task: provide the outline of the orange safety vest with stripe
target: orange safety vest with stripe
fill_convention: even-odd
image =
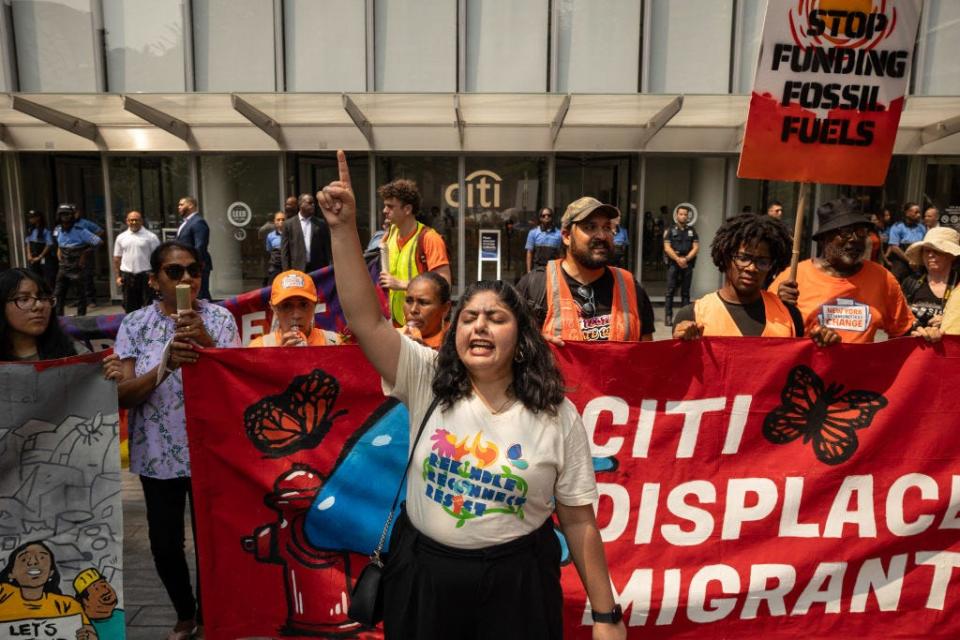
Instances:
[[[543,335],[574,341],[583,341],[584,337],[581,330],[579,308],[574,299],[565,278],[561,272],[562,258],[547,263],[545,270],[546,276],[546,315],[542,330]],[[613,276],[614,283],[610,319],[610,331],[608,341],[641,341],[641,325],[634,278],[629,271],[615,267],[608,267]]]
[[[742,337],[742,333],[716,291],[701,298],[694,303],[694,314],[696,323],[703,325],[703,336],[715,336]],[[764,305],[765,325],[761,337],[796,337],[795,324],[793,318],[785,304],[774,293],[764,290],[761,292]]]

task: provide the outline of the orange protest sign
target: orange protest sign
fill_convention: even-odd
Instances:
[[[740,178],[864,185],[879,185],[885,180],[903,107],[921,3],[917,0],[770,0],[765,18],[761,50],[738,171]]]

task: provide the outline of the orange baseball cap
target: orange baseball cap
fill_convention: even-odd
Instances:
[[[279,274],[273,279],[270,301],[271,305],[278,305],[284,300],[293,297],[303,297],[316,304],[318,297],[314,282],[306,273],[295,270],[289,270]]]

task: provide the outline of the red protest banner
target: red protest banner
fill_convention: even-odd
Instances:
[[[639,344],[569,345],[557,353],[592,442],[600,494],[598,516],[614,587],[632,637],[707,638],[742,637],[956,637],[960,630],[956,568],[960,566],[960,444],[952,436],[960,417],[944,384],[960,364],[960,339],[931,348],[914,339],[816,349],[809,341],[743,338]],[[310,349],[212,350],[184,374],[197,509],[205,617],[210,639],[262,636],[367,637],[344,617],[351,586],[375,543],[406,456],[408,426],[403,408],[380,396],[377,379],[355,346]],[[563,567],[566,636],[589,639],[589,609],[572,565]]]
[[[769,0],[767,7],[760,53],[738,171],[740,178],[864,185],[880,185],[885,179],[903,107],[920,10],[920,0]]]

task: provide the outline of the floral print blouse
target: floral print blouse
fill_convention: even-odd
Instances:
[[[143,403],[130,411],[128,420],[129,432],[130,470],[138,474],[159,479],[167,479],[191,476],[186,428],[182,374],[179,369],[164,380]],[[172,317],[163,315],[159,302],[154,303],[125,316],[120,327],[114,349],[121,359],[135,358],[135,375],[139,376],[159,365],[164,347],[175,333],[175,323]],[[223,307],[198,300],[198,309],[204,325],[216,347],[240,347],[239,335],[232,314]]]

